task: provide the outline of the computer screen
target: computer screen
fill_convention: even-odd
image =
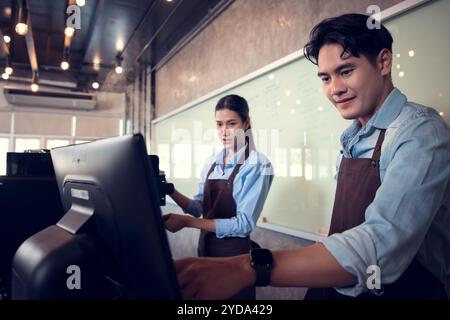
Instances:
[[[51,154],[62,202],[67,213],[56,225],[74,234],[85,233],[91,234],[97,241],[102,243],[109,258],[104,263],[105,274],[125,288],[129,298],[144,299],[176,299],[181,298],[159,204],[159,195],[153,174],[147,157],[147,153],[143,137],[139,134],[99,140],[88,143],[52,149]]]

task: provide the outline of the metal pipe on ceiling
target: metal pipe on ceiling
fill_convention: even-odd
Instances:
[[[167,23],[176,11],[179,6],[183,3],[183,0],[179,0],[176,5],[171,11],[164,21],[163,22],[156,31],[155,33],[144,46],[135,59],[133,64],[136,64],[141,56],[142,56],[149,47],[154,40]]]
[[[125,52],[136,33],[141,27],[145,22],[145,18],[146,19],[148,15],[152,13],[154,8],[156,7],[157,1],[153,1],[149,8],[148,8],[146,12],[139,23],[133,31],[131,35],[128,39],[122,51],[122,56],[123,54],[123,52]]]

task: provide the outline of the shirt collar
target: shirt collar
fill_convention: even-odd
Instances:
[[[387,97],[380,108],[373,116],[366,125],[370,125],[379,129],[387,129],[390,124],[397,118],[400,113],[402,108],[407,101],[406,96],[401,93],[396,87],[391,92]]]
[[[380,129],[387,129],[390,124],[397,118],[400,113],[402,108],[407,100],[405,95],[400,92],[397,88],[394,88],[387,97],[380,108],[371,118],[367,123],[363,129],[364,132],[368,132],[372,127]],[[342,133],[341,137],[341,141],[343,146],[347,145],[348,141],[354,137],[361,129],[361,125],[358,119],[355,119],[351,125]]]
[[[227,167],[235,165],[243,155],[247,146],[248,146],[248,143],[246,143],[245,146],[241,147],[227,163]],[[225,148],[221,150],[223,151],[218,152],[216,156],[216,164],[221,164],[222,166],[224,161],[226,149]]]

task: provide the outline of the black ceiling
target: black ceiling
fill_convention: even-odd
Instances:
[[[76,85],[78,91],[90,89],[90,84],[96,77],[101,84],[109,73],[113,71],[117,55],[123,56],[123,64],[125,71],[120,77],[119,87],[132,77],[133,66],[137,63],[145,63],[155,67],[184,37],[219,10],[233,1],[227,0],[154,0],[86,0],[85,6],[81,7],[81,28],[76,31],[70,46],[70,69],[64,72],[60,67],[64,46],[64,29],[66,21],[65,11],[70,2],[66,0],[28,0],[32,31],[39,68],[40,83],[46,80],[64,86]],[[10,59],[14,68],[14,72],[8,81],[30,81],[32,73],[28,55],[25,37],[17,35],[14,30],[17,19],[17,14],[19,5],[17,0],[0,0],[0,28],[4,34],[11,36],[12,40],[9,45]],[[5,52],[1,49],[0,58],[5,66]]]

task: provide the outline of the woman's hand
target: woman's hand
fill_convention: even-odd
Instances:
[[[190,227],[190,224],[194,218],[190,216],[186,215],[183,215],[171,213],[170,214],[164,215],[163,218],[165,222],[165,225],[166,229],[173,233],[177,232],[182,229],[186,227]]]

